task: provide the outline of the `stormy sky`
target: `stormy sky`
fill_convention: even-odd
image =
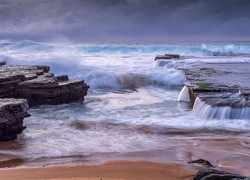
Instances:
[[[36,41],[55,42],[57,41],[64,42],[150,42],[179,41],[250,41],[250,0],[0,0],[0,40],[6,39],[11,41],[30,40]]]

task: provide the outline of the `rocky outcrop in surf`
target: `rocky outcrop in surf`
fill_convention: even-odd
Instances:
[[[0,69],[0,76],[1,74],[0,83],[0,98],[22,98],[27,99],[28,103],[30,107],[34,106],[38,106],[44,104],[57,104],[75,102],[82,102],[87,93],[89,86],[82,80],[69,80],[66,75],[57,77],[55,77],[53,73],[49,73],[50,67],[46,66],[2,66]]]
[[[198,66],[190,67],[186,67],[178,68],[184,70],[186,75],[186,79],[185,85],[178,99],[180,101],[190,101],[193,106],[193,110],[196,115],[201,118],[210,119],[250,119],[250,93],[249,80],[250,74],[248,68],[250,68],[250,64],[248,63],[243,64],[235,63],[231,63],[227,64],[203,64]]]
[[[52,104],[50,105],[58,104],[76,102],[82,102],[87,94],[89,86],[82,80],[69,80],[67,75],[55,77],[53,73],[49,73],[50,67],[48,66],[0,66],[0,135],[0,141],[6,141],[16,139],[17,135],[22,132],[25,127],[23,125],[23,119],[28,116],[27,111],[29,106],[31,107],[46,104]]]
[[[162,59],[180,59],[180,55],[178,54],[166,54],[162,55],[157,55],[155,58],[155,60]]]
[[[0,99],[0,141],[7,141],[16,139],[18,134],[20,134],[25,128],[25,126],[23,126],[23,119],[30,115],[27,113],[28,107],[28,105],[27,100],[23,99],[5,98],[4,99]]]

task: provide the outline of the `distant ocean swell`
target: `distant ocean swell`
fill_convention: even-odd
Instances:
[[[105,54],[109,53],[120,54],[151,54],[174,53],[178,53],[182,55],[201,56],[211,56],[219,54],[250,54],[250,43],[241,43],[235,44],[228,42],[230,43],[186,43],[152,44],[59,44],[43,43],[39,43],[31,41],[24,41],[20,42],[13,43],[9,42],[0,42],[0,51],[2,55],[5,52],[12,52],[12,53],[21,51],[26,54],[28,50],[29,51],[44,53],[53,52],[60,52],[67,51],[72,53],[93,54],[99,55],[97,53]]]

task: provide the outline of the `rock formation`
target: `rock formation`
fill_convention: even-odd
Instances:
[[[242,176],[237,174],[229,173],[230,172],[221,171],[213,169],[204,169],[199,171],[198,171],[195,176],[193,180],[220,180],[218,179],[225,180],[249,180],[249,177]]]
[[[69,80],[66,75],[62,76],[56,77],[51,73],[49,73],[50,68],[47,66],[2,66],[0,69],[0,98],[22,98],[27,99],[28,103],[30,107],[34,106],[38,106],[44,104],[57,104],[75,102],[82,102],[87,93],[89,86],[82,80]]]
[[[209,161],[203,159],[199,159],[197,160],[189,161],[188,163],[198,164],[202,166],[203,168],[202,170],[198,171],[195,175],[193,180],[215,180],[219,179],[232,180],[250,180],[250,178],[248,177],[237,174],[232,173],[224,171],[219,170],[214,167]]]
[[[57,104],[75,102],[82,102],[87,94],[89,86],[82,80],[69,80],[67,75],[55,77],[53,73],[49,73],[50,67],[46,66],[0,66],[0,141],[6,141],[15,139],[19,133],[21,133],[24,128],[23,123],[23,118],[27,117],[27,113],[28,107],[37,106],[44,104]]]
[[[176,54],[165,54],[163,55],[157,55],[155,58],[155,60],[160,59],[179,59],[180,57],[180,55]]]
[[[186,80],[185,85],[188,90],[189,98],[190,101],[193,106],[194,113],[200,118],[213,119],[250,119],[250,87],[249,83],[250,71],[249,73],[250,63],[231,63],[220,65],[222,64],[214,64],[205,64],[197,65],[186,67],[177,67],[184,71],[186,75]]]
[[[0,141],[6,141],[13,140],[17,138],[17,134],[21,133],[25,128],[25,126],[23,126],[23,119],[30,115],[27,113],[28,107],[28,105],[27,100],[23,99],[5,98],[4,99],[0,99]]]

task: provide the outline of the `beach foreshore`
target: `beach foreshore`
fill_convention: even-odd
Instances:
[[[54,180],[64,180],[68,179],[75,180],[124,180],[129,180],[133,179],[140,180],[153,180],[151,179],[164,180],[169,179],[173,180],[177,179],[190,180],[194,178],[195,171],[186,169],[183,165],[175,163],[157,163],[145,161],[113,161],[101,165],[81,166],[63,166],[55,167],[33,168],[21,168],[0,169],[0,179],[9,180],[16,180],[14,179],[23,180],[30,180],[28,179],[37,180],[47,179]]]
[[[155,179],[159,180],[164,179],[192,179],[197,172],[203,169],[210,168],[201,163],[187,163],[190,161],[200,159],[208,160],[217,170],[240,174],[246,176],[250,176],[248,168],[250,166],[249,145],[249,140],[244,138],[249,136],[246,133],[243,138],[240,134],[231,134],[232,137],[216,137],[209,133],[204,133],[206,134],[192,135],[193,137],[188,140],[189,144],[182,145],[182,140],[176,142],[176,146],[169,147],[165,149],[124,153],[113,153],[107,154],[105,153],[88,157],[77,157],[68,161],[68,163],[63,163],[54,158],[39,159],[40,163],[36,161],[32,163],[28,160],[9,157],[9,161],[6,154],[1,156],[0,159],[2,159],[0,171],[0,179],[6,180],[53,179],[51,180],[62,179],[72,179],[76,180],[81,179],[96,179],[100,180],[115,179],[130,179],[140,180]],[[228,135],[231,133],[225,133]],[[202,136],[202,138],[197,136]],[[65,157],[60,158],[64,159]]]

